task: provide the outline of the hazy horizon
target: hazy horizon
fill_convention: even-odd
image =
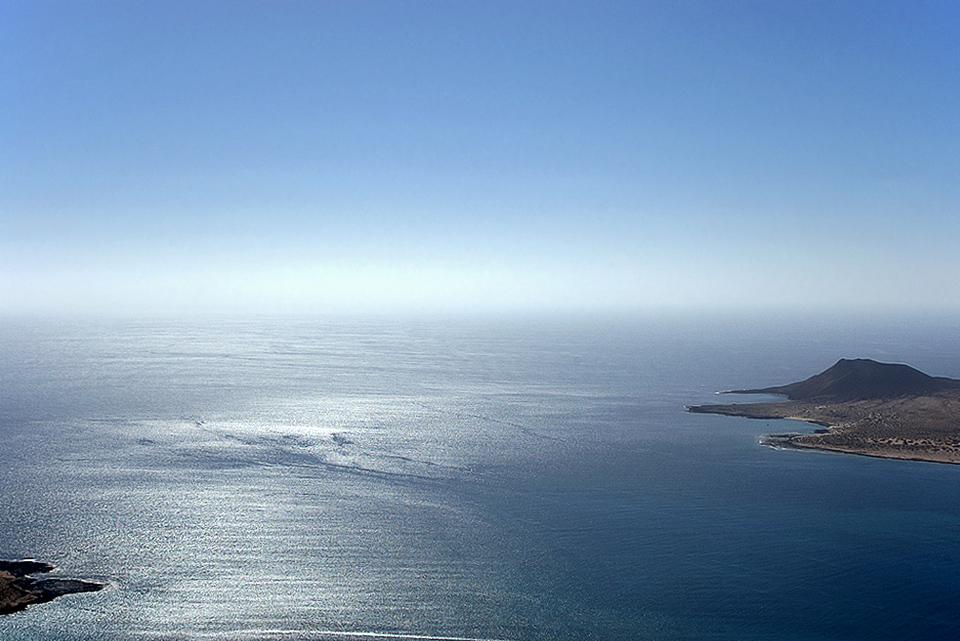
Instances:
[[[691,311],[950,313],[959,312],[960,238],[960,5],[948,2],[547,3],[543,2],[187,2],[141,3],[14,2],[0,9],[0,315],[39,314],[606,312]]]

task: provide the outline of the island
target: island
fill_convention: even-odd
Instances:
[[[48,564],[32,560],[12,561],[0,560],[0,615],[18,612],[33,604],[48,602],[58,597],[68,594],[101,590],[105,585],[95,582],[69,578],[38,578],[33,575],[49,573],[56,568]]]
[[[833,451],[878,457],[960,464],[960,380],[930,376],[904,364],[883,363],[868,359],[841,359],[826,371],[799,382],[781,386],[720,392],[732,394],[768,394],[784,396],[787,400],[771,402],[687,406],[687,411],[759,419],[796,419],[820,426],[811,433],[768,434],[761,442],[778,447]]]

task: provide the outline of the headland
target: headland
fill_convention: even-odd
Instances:
[[[0,615],[13,613],[24,609],[29,605],[46,602],[67,594],[102,590],[103,584],[84,580],[65,578],[38,578],[34,575],[47,573],[55,569],[51,565],[31,560],[19,561],[8,561],[0,560]]]
[[[882,363],[868,359],[841,359],[832,367],[803,381],[786,385],[755,389],[733,390],[724,393],[782,395],[787,400],[775,402],[687,406],[687,411],[760,419],[793,419],[805,421],[820,426],[813,433],[769,435],[764,441],[773,446],[832,451],[879,457],[960,464],[960,380],[930,376],[904,364]]]

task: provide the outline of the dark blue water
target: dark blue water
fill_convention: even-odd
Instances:
[[[110,584],[104,592],[70,596],[0,619],[0,639],[293,639],[448,638],[532,640],[612,639],[956,639],[960,633],[960,467],[764,448],[757,438],[783,424],[683,413],[684,405],[712,401],[715,390],[789,383],[821,371],[843,356],[907,362],[931,374],[960,377],[959,319],[773,318],[751,319],[676,317],[623,318],[192,319],[187,321],[3,320],[0,334],[0,556],[51,561],[62,575],[98,578]]]

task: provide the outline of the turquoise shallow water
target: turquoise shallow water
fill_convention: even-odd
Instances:
[[[682,412],[684,405],[711,401],[716,390],[791,382],[809,376],[848,356],[907,362],[931,374],[960,377],[959,319],[659,319],[209,319],[182,321],[6,320],[0,328],[0,556],[49,560],[65,575],[98,578],[110,584],[104,592],[71,596],[0,619],[3,639],[311,639],[441,637],[500,639],[954,639],[960,629],[960,467],[775,450],[757,445],[758,437],[783,425]]]

